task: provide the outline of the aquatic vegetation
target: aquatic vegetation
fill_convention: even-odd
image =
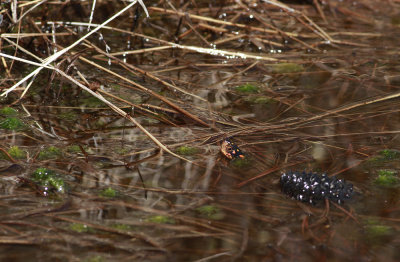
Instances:
[[[93,229],[92,228],[87,226],[87,225],[79,223],[72,223],[71,225],[70,223],[69,229],[76,232],[80,233],[84,233],[93,232]]]
[[[205,217],[209,219],[216,220],[220,220],[224,218],[225,216],[225,215],[221,210],[219,207],[212,205],[205,205],[195,209],[196,212]]]
[[[259,97],[254,97],[252,100],[253,103],[256,104],[269,104],[274,102],[276,100],[271,99],[270,97],[264,96],[257,96]]]
[[[383,159],[384,160],[392,160],[400,158],[400,151],[396,150],[389,149],[385,149],[381,151],[380,150],[379,154]]]
[[[116,148],[115,151],[117,154],[122,155],[129,153],[130,149],[126,147],[118,147],[120,148]]]
[[[109,88],[115,89],[113,90],[119,91],[121,88],[121,86],[117,84],[111,84],[110,83]]]
[[[259,92],[259,87],[256,86],[252,84],[248,83],[247,84],[235,87],[234,89],[239,92],[244,93],[255,93]]]
[[[156,216],[152,216],[146,219],[147,222],[155,223],[160,224],[174,224],[176,223],[175,219],[172,218],[168,216],[160,215],[154,215]]]
[[[381,224],[375,221],[368,221],[366,226],[364,227],[366,235],[367,240],[375,244],[378,244],[383,241],[386,237],[391,235],[393,232],[393,228],[389,226]]]
[[[396,172],[391,170],[378,170],[378,176],[375,180],[375,183],[381,186],[385,186],[388,187],[397,185],[400,181],[398,177],[396,176]]]
[[[37,168],[32,175],[32,180],[36,182],[39,185],[43,187],[44,194],[46,195],[50,192],[54,191],[58,193],[65,193],[66,191],[66,186],[64,181],[58,174],[53,171],[46,168]]]
[[[18,112],[14,109],[10,107],[5,107],[1,109],[0,110],[0,115],[10,116],[14,116],[18,114]]]
[[[176,149],[176,152],[181,155],[185,155],[187,156],[196,154],[198,151],[198,149],[194,147],[186,146],[181,146]]]
[[[271,70],[273,73],[277,73],[281,74],[286,73],[293,73],[300,72],[304,71],[304,67],[300,64],[292,63],[281,63],[277,64],[271,65]]]
[[[276,101],[270,97],[262,95],[252,95],[245,98],[244,99],[245,102],[255,105],[267,105],[275,103]]]
[[[62,153],[60,149],[54,146],[51,146],[45,149],[40,152],[38,157],[40,160],[51,159],[58,158]]]
[[[105,189],[103,189],[100,193],[100,195],[104,197],[113,198],[117,196],[117,191],[114,189],[110,187],[109,187]]]
[[[369,234],[373,237],[377,237],[386,235],[390,234],[391,230],[391,227],[383,225],[370,225],[366,227],[368,234]]]
[[[231,161],[232,166],[236,168],[242,169],[243,168],[249,167],[251,164],[252,163],[249,157],[247,156],[248,157],[240,158],[236,158]]]
[[[24,128],[25,126],[25,124],[19,118],[13,117],[9,117],[0,122],[0,127],[4,129],[12,130],[16,131]]]
[[[80,105],[90,108],[95,108],[99,107],[104,106],[104,103],[102,101],[97,98],[93,96],[86,96],[88,97],[81,98],[80,101]]]
[[[27,152],[21,149],[17,146],[12,146],[8,151],[8,152],[13,158],[20,159],[25,158],[27,154]]]
[[[67,147],[67,151],[73,153],[80,153],[81,151],[80,147],[77,145],[71,145]]]
[[[375,155],[373,156],[368,159],[368,163],[376,165],[378,165],[383,162],[388,162],[399,159],[400,157],[400,152],[399,150],[391,149],[385,149],[380,151]]]

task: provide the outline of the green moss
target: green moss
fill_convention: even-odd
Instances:
[[[380,161],[381,159],[381,158],[377,156],[375,156],[368,158],[368,160],[367,161],[371,163],[375,163]]]
[[[65,183],[63,179],[55,177],[50,177],[47,181],[46,187],[50,186],[54,188],[57,192],[61,193],[65,193]]]
[[[193,147],[186,146],[182,146],[178,148],[177,147],[176,151],[178,154],[183,155],[193,155],[197,153],[198,151],[198,149]]]
[[[95,108],[100,107],[104,105],[102,101],[93,96],[89,96],[91,97],[88,97],[80,99],[80,104],[86,107],[93,108]]]
[[[104,197],[113,198],[117,196],[117,192],[116,190],[111,188],[112,187],[107,187],[109,188],[103,189],[100,193],[100,195]]]
[[[27,153],[19,148],[18,146],[12,146],[8,151],[9,154],[14,158],[18,159],[22,159],[26,157]]]
[[[275,100],[267,96],[255,95],[251,96],[249,96],[244,99],[247,103],[253,104],[266,105],[270,104],[275,103]]]
[[[300,72],[304,71],[304,67],[302,65],[294,63],[282,63],[278,64],[275,64],[271,66],[271,69],[273,73],[277,73],[281,74],[286,73],[293,73]]]
[[[176,223],[174,219],[168,216],[158,215],[154,215],[156,216],[152,216],[146,219],[147,222],[155,223],[160,224],[174,224]]]
[[[400,158],[400,152],[398,150],[386,149],[381,151],[380,150],[379,155],[385,160],[392,160]]]
[[[84,262],[101,262],[105,261],[102,256],[98,255],[94,256],[92,256],[84,259]]]
[[[263,96],[258,96],[260,97],[256,97],[254,100],[254,103],[257,104],[269,104],[274,102],[275,101],[270,98],[271,97]]]
[[[73,153],[80,153],[81,151],[80,147],[77,145],[71,145],[67,147],[67,151]]]
[[[116,148],[115,151],[117,154],[122,155],[127,154],[130,150],[131,149],[124,147],[126,148]]]
[[[111,226],[112,228],[122,231],[128,231],[132,230],[132,227],[130,225],[124,224],[115,224]]]
[[[391,161],[400,159],[400,152],[399,150],[389,149],[386,149],[379,151],[376,155],[371,157],[368,159],[368,163],[374,165],[380,165],[384,164],[381,162],[389,162]]]
[[[200,215],[209,219],[216,220],[220,220],[224,218],[225,216],[225,214],[221,211],[219,207],[212,205],[205,205],[195,209]]]
[[[4,129],[13,130],[19,130],[24,128],[25,126],[23,122],[19,118],[13,117],[9,117],[0,122],[0,127]]]
[[[49,178],[47,177],[54,174],[54,171],[49,170],[45,168],[37,168],[32,175],[32,178],[37,181],[39,181]]]
[[[259,92],[259,87],[256,86],[252,84],[247,83],[247,84],[235,87],[235,90],[242,93],[255,93]]]
[[[378,172],[377,172],[379,176],[393,176],[397,173],[395,171],[391,170],[378,170]]]
[[[367,235],[367,239],[371,241],[371,240],[375,242],[376,241],[383,238],[383,237],[388,236],[391,234],[392,234],[393,229],[390,227],[385,225],[381,225],[377,224],[378,225],[368,225],[365,227],[365,231]]]
[[[65,183],[63,179],[57,174],[53,171],[46,168],[37,168],[32,175],[32,179],[41,186],[42,186],[46,194],[50,191],[54,190],[58,193],[65,193],[66,189]]]
[[[231,164],[234,166],[232,167],[238,168],[240,169],[249,167],[251,164],[251,160],[247,157],[243,158],[236,158],[231,161]]]
[[[70,224],[69,228],[73,231],[80,233],[85,233],[92,232],[93,230],[93,229],[84,224],[78,223],[73,223],[71,224]]]
[[[58,148],[54,146],[51,146],[47,148],[40,152],[38,157],[40,160],[49,159],[53,159],[58,158],[61,154],[61,150]]]
[[[14,109],[10,107],[5,107],[1,109],[0,110],[0,114],[2,115],[9,116],[13,116],[17,115],[18,112]]]
[[[121,88],[121,86],[117,84],[109,84],[108,86],[116,91],[119,91]]]
[[[399,179],[396,175],[396,172],[395,172],[391,170],[378,170],[378,176],[375,180],[375,183],[381,186],[386,186],[386,187],[390,186],[394,186],[398,184],[399,183]]]

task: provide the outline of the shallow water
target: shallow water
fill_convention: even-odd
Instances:
[[[72,56],[76,67],[68,73],[78,79],[77,67],[97,91],[135,118],[146,130],[184,160],[160,150],[139,128],[75,85],[49,71],[40,73],[23,99],[12,106],[21,93],[12,93],[0,100],[2,108],[11,107],[17,111],[0,111],[0,175],[0,261],[337,261],[398,261],[400,196],[399,159],[399,43],[398,3],[380,7],[375,1],[356,1],[352,4],[334,0],[322,7],[329,23],[325,23],[314,7],[306,4],[290,6],[306,14],[338,42],[329,45],[292,16],[282,16],[278,8],[259,3],[260,8],[250,5],[253,18],[249,18],[240,6],[228,1],[217,1],[211,5],[196,0],[196,7],[189,3],[186,11],[193,14],[195,9],[203,16],[253,26],[252,30],[231,25],[205,24],[192,17],[192,22],[183,21],[180,29],[178,15],[166,14],[157,9],[150,9],[151,18],[140,22],[134,32],[149,37],[102,29],[103,41],[97,35],[89,40],[103,51],[107,44],[113,53],[168,45],[152,37],[184,46],[128,55],[125,62],[147,71],[175,88],[149,77],[94,56],[101,52],[81,46],[73,51],[81,51],[84,57],[160,95],[209,125],[204,126],[130,83]],[[279,176],[289,170],[326,173],[352,183],[355,191],[353,197],[340,206],[334,203],[307,204],[289,198],[280,191]],[[248,53],[265,58],[276,58],[276,62],[249,57],[242,59],[226,55],[195,52],[186,46],[209,48],[205,43],[217,43],[217,49]],[[221,141],[228,136],[247,154],[244,161],[229,161],[219,152]],[[12,70],[14,79],[3,70],[0,87],[4,90],[35,69],[17,62]],[[299,41],[257,31],[265,25],[253,16],[271,19],[280,30],[297,33]],[[35,53],[48,54],[49,46],[35,38],[22,38],[21,45]],[[66,19],[72,14],[77,17],[77,8],[67,7],[59,18],[60,6],[48,6],[51,17]],[[111,25],[122,30],[132,27],[132,16],[125,15]],[[40,167],[54,172],[43,180],[34,175]],[[59,36],[57,43],[66,47],[76,36]],[[95,22],[109,15],[103,2]],[[9,118],[23,123],[10,131]],[[282,48],[267,44],[267,40],[282,44]],[[0,51],[12,54],[12,46]],[[193,23],[197,32],[187,33]],[[76,26],[67,26],[83,35]],[[69,62],[60,66],[66,72]],[[32,14],[35,19],[41,15],[39,11]],[[80,6],[88,13],[90,6]],[[56,32],[68,32],[60,27]],[[239,35],[236,40],[227,39]]]

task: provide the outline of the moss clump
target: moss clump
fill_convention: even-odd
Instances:
[[[176,151],[178,154],[183,155],[193,155],[197,153],[198,151],[198,149],[193,147],[186,146],[182,146],[178,148],[177,147]]]
[[[0,114],[2,115],[9,116],[13,116],[17,115],[18,112],[14,109],[10,107],[5,107],[1,109],[0,110]]]
[[[397,150],[387,149],[385,149],[381,151],[380,150],[379,154],[383,159],[384,160],[392,160],[400,158],[400,152]]]
[[[0,127],[4,129],[13,130],[18,130],[23,129],[25,125],[24,124],[19,118],[13,117],[9,117],[0,122]]]
[[[386,238],[392,234],[393,230],[391,227],[385,225],[377,224],[370,224],[372,225],[367,225],[365,228],[366,236],[366,240],[374,244],[381,244]]]
[[[391,170],[378,170],[378,176],[375,180],[375,183],[381,186],[386,186],[386,187],[390,186],[394,186],[398,184],[399,183],[399,179],[396,175],[396,172],[395,172]]]
[[[376,165],[378,165],[383,164],[380,162],[388,162],[399,159],[400,157],[400,152],[399,150],[389,149],[386,149],[379,151],[376,155],[371,157],[368,159],[368,163]]]
[[[117,154],[122,155],[129,153],[130,149],[125,147],[123,148],[116,148],[115,151]]]
[[[236,158],[231,161],[231,163],[233,166],[233,167],[241,169],[244,168],[249,167],[251,164],[251,160],[247,157],[243,158]]]
[[[71,224],[70,224],[69,228],[73,231],[80,233],[85,233],[92,232],[93,230],[93,229],[84,224],[78,223],[73,223]]]
[[[101,101],[97,98],[93,96],[89,96],[91,97],[85,97],[87,98],[80,99],[80,104],[86,107],[93,108],[97,108],[103,106],[103,102]]]
[[[21,159],[25,158],[27,153],[19,148],[18,146],[12,146],[8,151],[8,152],[12,157],[17,159]]]
[[[209,219],[215,220],[219,220],[224,218],[225,216],[225,214],[221,211],[219,207],[212,205],[205,205],[195,209],[195,211],[199,213],[200,215]]]
[[[147,222],[155,223],[160,224],[174,224],[176,223],[174,219],[168,216],[160,215],[154,215],[156,216],[152,216],[146,219]]]
[[[132,227],[130,225],[124,224],[115,224],[111,226],[112,228],[122,231],[128,231],[132,230]]]
[[[32,179],[38,184],[43,187],[44,194],[47,195],[49,191],[54,191],[58,193],[64,193],[66,192],[66,188],[64,180],[57,175],[54,171],[44,168],[39,168],[35,170],[35,171],[32,175]]]
[[[80,147],[77,145],[71,145],[67,147],[67,151],[73,153],[80,153],[81,151]]]
[[[270,104],[275,103],[275,100],[267,96],[255,95],[251,96],[249,96],[244,99],[244,101],[251,104],[266,105]]]
[[[256,86],[252,84],[247,83],[247,84],[235,87],[235,90],[242,93],[255,93],[259,92],[259,87]]]
[[[273,73],[277,73],[281,74],[286,73],[295,73],[304,71],[304,67],[302,65],[294,63],[279,63],[281,64],[276,64],[272,65],[271,70]]]
[[[40,160],[49,159],[53,159],[58,158],[61,154],[61,150],[58,148],[54,146],[51,146],[40,152],[38,157]]]
[[[102,190],[100,193],[101,196],[109,198],[113,198],[117,196],[117,192],[116,190],[111,188],[112,187],[108,187],[108,188]]]
[[[32,173],[32,178],[37,181],[45,180],[46,179],[50,176],[54,174],[54,171],[49,170],[45,168],[37,168],[33,174]]]

